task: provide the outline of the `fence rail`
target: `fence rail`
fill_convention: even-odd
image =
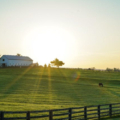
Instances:
[[[0,111],[0,120],[28,120],[35,119],[33,120],[40,118],[38,119],[53,120],[77,120],[75,119],[83,120],[98,119],[117,116],[120,116],[120,103],[115,103],[113,104],[96,105],[91,106],[79,107],[70,108],[62,109],[47,110],[39,111]]]

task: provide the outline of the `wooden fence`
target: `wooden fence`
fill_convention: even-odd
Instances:
[[[116,103],[112,104],[96,105],[92,106],[78,107],[73,108],[59,109],[50,110],[36,111],[25,111],[21,112],[16,111],[12,112],[8,111],[1,111],[0,114],[0,120],[19,120],[17,119],[26,120],[39,120],[37,119],[46,120],[79,120],[77,119],[82,120],[89,120],[105,118],[117,116],[120,116],[120,103]]]

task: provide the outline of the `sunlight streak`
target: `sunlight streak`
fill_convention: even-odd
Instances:
[[[38,80],[35,82],[36,86],[32,93],[30,95],[31,99],[30,97],[29,102],[35,102],[36,98],[36,96],[38,92],[40,85],[41,80],[44,72],[44,68],[43,68],[41,73],[43,74],[40,74],[40,78],[38,75]]]
[[[48,68],[48,75],[49,87],[49,100],[51,104],[52,100],[52,91],[51,93],[52,88],[51,81],[51,70],[52,69]]]
[[[3,94],[4,94],[17,82],[24,74],[25,76],[25,72],[26,74],[32,67],[30,65],[29,67],[24,70],[26,71],[22,71],[24,72],[17,77],[9,84],[5,87],[5,90]]]

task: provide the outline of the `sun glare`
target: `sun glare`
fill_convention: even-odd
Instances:
[[[45,27],[43,28],[38,28],[34,29],[31,31],[30,31],[28,35],[26,35],[24,42],[24,46],[29,46],[27,47],[28,48],[24,47],[25,51],[28,51],[35,61],[40,62],[38,63],[43,64],[47,63],[45,64],[51,63],[49,62],[56,58],[62,59],[66,57],[69,54],[71,45],[72,45],[72,41],[75,41],[72,39],[74,39],[70,33],[64,29],[55,27]]]

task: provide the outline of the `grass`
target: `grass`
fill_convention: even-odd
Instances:
[[[0,69],[0,111],[18,111],[36,110],[55,109],[84,106],[93,105],[113,103],[119,103],[120,101],[120,73],[118,72],[93,71],[76,69],[61,69],[53,68],[49,69],[41,68],[3,68],[5,69]],[[104,85],[104,87],[99,87],[97,83],[102,82]]]

